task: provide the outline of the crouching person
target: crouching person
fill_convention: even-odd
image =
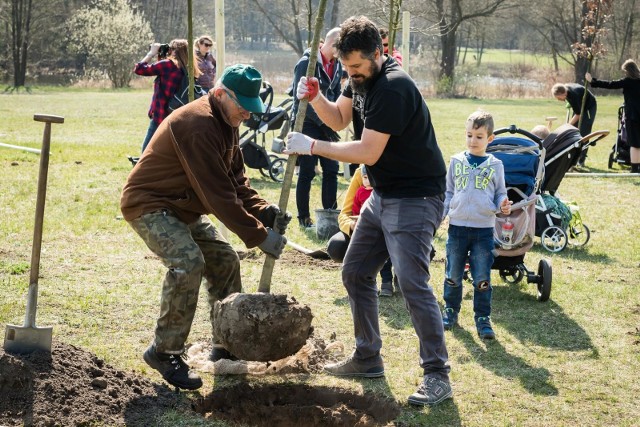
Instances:
[[[287,240],[273,228],[283,234],[291,217],[259,196],[244,174],[243,156],[239,147],[239,125],[253,113],[264,113],[264,105],[259,96],[262,80],[261,74],[251,66],[237,64],[226,69],[209,94],[173,112],[158,128],[141,158],[128,177],[121,196],[121,208],[124,218],[159,258],[167,269],[162,288],[160,314],[156,325],[154,341],[144,354],[145,363],[160,372],[169,384],[185,389],[197,389],[203,385],[197,373],[191,371],[181,356],[194,318],[201,281],[205,279],[212,323],[214,302],[242,289],[238,255],[206,215],[213,214],[231,231],[238,235],[248,248],[257,247],[278,259]],[[234,358],[214,337],[211,359]]]

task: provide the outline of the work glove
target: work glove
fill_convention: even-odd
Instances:
[[[286,244],[287,240],[286,238],[270,228],[267,228],[268,234],[266,239],[257,247],[267,254],[272,256],[277,259],[279,258]]]
[[[283,214],[278,205],[272,204],[263,209],[259,219],[265,227],[277,228],[278,232],[283,235],[284,235],[288,225],[292,218],[292,216],[288,211]]]
[[[286,147],[283,153],[286,154],[311,155],[311,146],[314,139],[307,136],[301,133],[296,132],[292,132],[287,135],[287,140]]]
[[[297,98],[301,100],[307,97],[310,103],[311,103],[315,100],[319,92],[319,82],[317,78],[313,77],[308,78],[304,75],[300,80],[297,87]]]

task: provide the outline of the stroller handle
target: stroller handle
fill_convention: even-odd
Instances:
[[[500,128],[494,131],[494,135],[498,136],[497,135],[506,133],[515,134],[519,134],[523,135],[527,137],[538,144],[542,149],[542,140],[537,136],[526,130],[517,127],[517,126],[513,124],[508,127]]]

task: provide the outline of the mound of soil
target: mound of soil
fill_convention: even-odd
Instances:
[[[190,403],[164,385],[157,384],[141,376],[115,369],[94,355],[74,346],[54,341],[51,354],[40,351],[25,355],[9,354],[0,347],[0,426],[69,426],[93,424],[139,426],[152,425],[154,418],[168,408],[183,408],[190,411]]]

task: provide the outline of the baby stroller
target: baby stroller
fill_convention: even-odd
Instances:
[[[630,147],[627,140],[625,113],[624,112],[624,103],[618,110],[618,115],[617,136],[616,141],[609,156],[608,164],[608,168],[612,170],[614,162],[620,165],[630,166]]]
[[[282,151],[282,142],[289,131],[291,119],[289,113],[293,105],[293,98],[288,98],[276,106],[272,106],[274,95],[272,86],[265,80],[260,96],[266,106],[266,111],[262,114],[252,113],[249,119],[243,122],[247,128],[240,136],[239,146],[242,150],[245,166],[259,170],[263,176],[269,177],[277,182],[283,182],[286,165],[286,160],[268,152],[265,147],[266,132],[280,130],[279,135],[273,139],[272,149],[276,154]],[[261,138],[258,144],[259,135]]]
[[[546,152],[544,163],[544,176],[540,188],[541,194],[536,203],[536,220],[535,235],[541,238],[541,245],[550,252],[559,252],[565,249],[568,244],[575,246],[584,246],[590,239],[590,230],[582,221],[578,206],[574,204],[566,204],[556,197],[557,190],[564,177],[571,167],[575,166],[580,156],[581,151],[592,145],[609,134],[606,130],[596,131],[582,138],[578,129],[572,125],[564,124],[552,132],[541,143]]]
[[[549,260],[541,259],[538,264],[537,272],[531,271],[524,265],[524,256],[533,245],[536,218],[535,207],[539,194],[539,189],[544,173],[545,150],[539,138],[529,132],[519,129],[513,125],[508,128],[499,129],[494,132],[496,136],[507,133],[512,135],[497,137],[487,146],[487,152],[492,154],[503,162],[505,171],[505,178],[509,199],[514,202],[510,216],[497,213],[494,235],[497,255],[491,268],[499,271],[500,277],[507,283],[517,284],[526,276],[528,283],[535,283],[537,287],[537,300],[543,302],[549,300],[552,284],[552,268]],[[505,224],[513,226],[508,239],[502,230],[507,228]]]

